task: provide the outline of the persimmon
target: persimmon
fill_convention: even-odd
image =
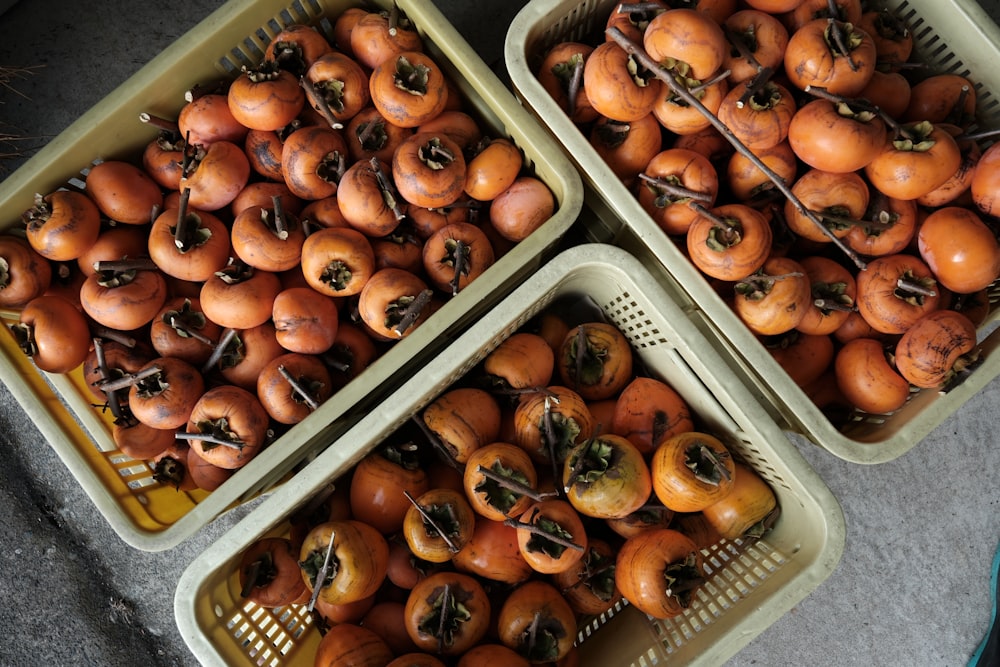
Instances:
[[[476,575],[488,580],[510,585],[515,585],[528,580],[534,572],[519,550],[517,529],[501,521],[496,521],[479,515],[476,521],[476,525],[472,538],[461,551],[453,557],[451,562],[458,571]]]
[[[161,130],[154,139],[147,144],[141,157],[141,165],[144,171],[162,188],[168,191],[179,189],[179,183],[183,173],[182,165],[184,158],[185,141],[173,130]]]
[[[812,306],[795,329],[810,335],[830,335],[844,323],[854,306],[857,293],[857,285],[853,274],[841,264],[827,257],[816,255],[800,258],[800,263],[810,281],[812,296]]]
[[[500,607],[497,618],[500,642],[533,664],[558,661],[567,656],[573,647],[576,636],[576,619],[572,608],[555,586],[545,581],[535,580],[524,584],[511,591]]]
[[[129,384],[106,389],[107,384],[132,376],[143,368],[155,355],[143,346],[127,344],[94,336],[91,348],[81,366],[82,377],[87,387],[97,400],[106,403],[117,424],[136,421],[124,409],[128,401]]]
[[[283,128],[298,116],[305,102],[305,95],[295,75],[291,72],[282,68],[275,60],[264,59],[257,65],[250,67],[244,65],[240,73],[231,83],[227,92],[227,102],[231,112],[236,121],[250,129],[272,131]]]
[[[489,598],[484,587],[476,578],[460,572],[440,572],[431,575],[418,583],[408,594],[405,605],[405,626],[407,633],[419,649],[441,655],[450,656],[462,654],[484,638],[490,626],[491,606]]]
[[[744,539],[753,539],[761,537],[770,529],[780,513],[776,495],[771,487],[755,469],[743,463],[736,463],[734,484],[730,493],[722,500],[702,510],[706,519],[723,538],[731,540]]]
[[[431,119],[443,111],[447,103],[447,87],[444,73],[432,57],[420,51],[409,50],[394,55],[375,66],[369,78],[371,102],[388,121],[402,127],[414,128]]]
[[[605,27],[606,31],[613,27],[618,29],[635,42],[641,43],[643,34],[649,23],[658,14],[670,8],[669,4],[663,0],[655,0],[651,2],[633,5],[625,4],[616,5],[608,15]]]
[[[284,138],[292,131],[298,128],[295,121],[280,131],[272,131],[250,130],[244,139],[243,147],[253,174],[261,176],[271,182],[282,182],[281,161]],[[173,187],[179,189],[179,183]]]
[[[725,181],[729,190],[738,201],[753,204],[758,201],[764,200],[776,194],[775,184],[763,171],[742,153],[734,152],[727,161],[725,167]],[[795,182],[799,169],[798,159],[787,139],[772,148],[752,152],[758,159],[788,185]]]
[[[408,51],[421,51],[423,47],[422,40],[413,25],[405,15],[396,8],[389,10],[368,11],[356,20],[350,32],[349,46],[352,57],[371,71],[385,60]]]
[[[466,164],[461,148],[451,139],[443,135],[419,132],[412,135],[402,142],[395,152],[391,164],[391,176],[398,192],[408,203],[430,208],[447,206],[456,201],[464,190],[466,174]]]
[[[859,27],[863,15],[861,2],[857,0],[804,0],[782,17],[789,31],[793,32],[807,23],[819,19],[833,19]]]
[[[131,331],[149,323],[162,307],[167,297],[166,283],[162,273],[147,260],[130,261],[126,260],[120,263],[99,263],[96,272],[85,279],[80,289],[80,302],[85,312],[98,323],[114,330]]]
[[[388,543],[379,531],[364,522],[350,519],[322,523],[314,527],[307,535],[301,547],[299,560],[303,578],[310,591],[327,602],[336,604],[352,602],[372,595],[384,581],[388,557]]]
[[[768,69],[778,72],[783,63],[784,52],[789,38],[789,31],[775,15],[756,9],[747,8],[733,12],[723,20],[722,25],[724,34],[730,47],[727,51],[721,68],[730,72],[728,79],[734,84],[749,80],[763,70]]]
[[[404,517],[402,534],[413,555],[419,559],[433,563],[446,563],[467,544],[473,535],[476,521],[475,514],[463,490],[441,487],[436,487],[416,496],[408,491],[411,506]]]
[[[583,76],[586,60],[594,50],[594,46],[583,42],[566,40],[552,45],[545,53],[536,71],[537,81],[574,123],[581,124],[595,121],[599,115],[592,105],[585,90]]]
[[[773,234],[770,222],[763,213],[744,204],[737,203],[719,206],[711,210],[700,207],[700,215],[693,220],[687,231],[686,239],[689,258],[696,267],[707,275],[721,280],[732,281],[740,280],[761,268],[772,250]]]
[[[339,313],[337,305],[331,297],[320,293],[310,287],[292,287],[283,290],[276,295],[272,307],[272,320],[274,324],[278,341],[288,351],[306,354],[322,354],[331,348],[336,340],[339,322]]]
[[[121,160],[106,160],[91,167],[86,176],[86,192],[105,216],[119,222],[129,224],[143,224],[150,223],[155,211],[163,205],[163,195],[159,185],[141,168],[133,163]]]
[[[317,200],[332,196],[338,192],[339,183],[348,167],[348,149],[345,139],[340,132],[329,127],[319,126],[307,126],[296,130],[287,136],[283,144],[281,158],[281,167],[283,179],[293,194],[307,200]]]
[[[370,96],[368,74],[358,61],[342,52],[333,50],[316,58],[303,75],[311,84],[310,96],[314,95],[319,99],[307,99],[314,108],[321,107],[323,113],[328,113],[331,119],[342,126],[370,103]]]
[[[990,286],[1000,275],[1000,245],[995,234],[976,212],[968,208],[953,205],[939,208],[931,212],[922,222],[917,233],[917,242],[920,255],[939,283],[953,292],[964,294],[973,293]]]
[[[676,512],[696,512],[724,497],[731,490],[734,464],[731,453],[723,442],[709,432],[689,431],[671,437],[663,442],[653,453],[650,464],[654,492],[663,505]]]
[[[366,455],[356,464],[351,474],[350,493],[351,514],[358,520],[373,526],[385,535],[400,531],[410,504],[403,491],[419,496],[431,489],[426,471],[422,468],[418,448],[411,442],[399,442],[391,441]]]
[[[745,4],[757,10],[773,14],[780,14],[792,11],[805,0],[744,0]]]
[[[550,465],[561,464],[569,450],[577,443],[593,435],[595,424],[586,402],[581,395],[564,386],[551,385],[534,393],[523,396],[515,409],[515,444],[528,452],[535,462]]]
[[[135,418],[153,428],[166,429],[177,429],[187,424],[195,405],[204,393],[204,379],[200,371],[191,364],[176,357],[160,357],[151,360],[135,373],[134,379],[129,390],[128,401],[129,410]]]
[[[549,384],[555,369],[555,353],[541,335],[526,331],[518,331],[503,340],[483,359],[483,370],[492,386],[502,389],[527,389],[545,386]]]
[[[623,436],[608,433],[587,439],[569,451],[563,465],[561,480],[567,500],[581,515],[603,519],[621,518],[637,510],[644,505],[652,490],[652,484],[649,468],[640,449]]]
[[[725,61],[729,48],[722,27],[707,14],[687,7],[666,10],[650,20],[643,34],[643,47],[652,59],[665,65],[669,69],[677,71],[683,76],[703,81],[715,74]]]
[[[856,252],[871,257],[900,253],[907,249],[915,233],[917,222],[917,200],[904,200],[888,197],[876,190],[871,195],[868,209],[861,224],[854,224],[843,239],[847,246]]]
[[[332,395],[333,389],[328,370],[317,355],[295,352],[289,352],[273,359],[263,367],[257,381],[256,393],[261,404],[272,419],[283,424],[297,424],[307,417]]]
[[[637,510],[623,517],[604,520],[606,524],[615,534],[625,539],[643,531],[672,526],[674,518],[676,513],[660,504],[652,491],[646,505]]]
[[[205,460],[224,469],[238,469],[245,465],[264,447],[269,423],[269,416],[255,395],[243,388],[233,385],[221,384],[208,389],[198,398],[191,411],[185,432],[177,436],[190,441],[190,445]]]
[[[613,421],[610,425],[610,431],[628,439],[644,454],[650,454],[666,439],[676,434],[694,429],[692,414],[687,401],[667,383],[652,377],[635,376],[622,390],[615,400]]]
[[[519,175],[524,164],[524,157],[515,143],[508,138],[499,137],[482,141],[474,147],[472,157],[467,161],[463,189],[464,193],[473,199],[483,201],[491,201],[511,186]]]
[[[1,235],[0,240],[0,308],[21,308],[33,299],[45,293],[49,288],[52,278],[52,265],[24,239],[10,235]]]
[[[584,62],[583,77],[583,87],[590,106],[600,115],[623,122],[629,122],[648,115],[653,109],[658,97],[662,94],[664,86],[653,74],[637,64],[634,58],[614,42],[606,41],[594,48]]]
[[[910,396],[910,383],[901,376],[895,368],[887,353],[886,345],[883,341],[866,337],[858,337],[846,342],[836,353],[834,360],[834,370],[837,386],[847,401],[857,409],[874,414],[889,414],[902,407]]]
[[[464,464],[476,449],[497,441],[500,425],[500,407],[495,398],[484,390],[472,387],[454,387],[440,395],[424,408],[421,418],[426,427],[438,437],[451,458],[458,463]]]
[[[948,309],[941,309],[928,313],[912,324],[902,335],[895,348],[894,355],[896,370],[911,384],[922,389],[944,389],[958,381],[977,365],[980,355],[975,326],[964,314]]]
[[[521,175],[490,202],[488,212],[490,224],[502,238],[515,243],[526,239],[552,217],[556,209],[556,197],[544,181],[533,175]]]
[[[86,276],[95,272],[95,265],[102,261],[110,261],[148,257],[148,238],[151,232],[149,227],[137,225],[117,225],[102,229],[95,242],[82,254],[76,258],[76,262],[81,272]],[[51,281],[52,265],[47,262],[45,267],[37,268],[41,273],[39,277]],[[41,259],[37,253],[32,253],[36,259]],[[0,248],[4,243],[0,241]]]
[[[590,144],[605,163],[627,187],[631,187],[640,173],[663,148],[662,126],[652,113],[634,121],[623,122],[601,117],[592,125],[588,138]]]
[[[770,148],[785,140],[788,136],[790,124],[797,111],[797,103],[789,90],[781,84],[769,79],[763,83],[749,82],[732,87],[723,99],[716,112],[717,116],[730,130],[735,138],[748,148],[760,150]]]
[[[796,328],[805,316],[812,302],[810,282],[800,263],[788,257],[771,256],[760,269],[734,285],[735,297],[733,307],[737,315],[750,330],[761,335],[775,335]]]
[[[985,149],[977,162],[970,185],[970,196],[976,208],[980,213],[995,217],[1000,210],[1000,199],[996,198],[1000,188],[1000,150],[995,143]]]
[[[289,539],[281,537],[261,537],[243,551],[240,557],[239,576],[241,597],[265,608],[279,607],[304,602],[302,597],[309,593],[301,577],[297,560],[297,555]]]
[[[495,260],[495,253],[488,237],[481,228],[470,223],[459,222],[446,225],[427,238],[423,244],[421,267],[431,283],[439,290],[448,294],[455,295],[492,266]]]
[[[923,121],[902,126],[902,133],[897,136],[888,136],[881,151],[862,169],[872,186],[888,196],[903,199],[916,199],[938,187],[954,175],[961,165],[961,152],[955,139],[944,127]]]
[[[211,492],[216,490],[235,474],[236,470],[223,468],[203,459],[194,448],[189,447],[187,453],[187,474],[198,489]]]
[[[370,237],[382,237],[394,231],[405,215],[405,200],[401,199],[391,179],[391,166],[375,158],[365,161],[358,161],[351,165],[342,176],[337,192],[339,206],[344,217],[351,227]]]
[[[868,83],[875,69],[877,55],[875,44],[872,37],[855,25],[835,19],[817,18],[808,21],[790,33],[784,56],[784,70],[791,84],[802,91],[810,87],[821,87],[833,94],[851,97],[857,95]],[[834,31],[840,31],[840,38],[834,36]]]
[[[699,108],[691,104],[680,94],[671,90],[660,94],[652,109],[652,113],[666,130],[674,134],[681,135],[695,134],[712,126],[710,121]],[[706,81],[682,77],[679,82],[699,101],[702,107],[715,115],[729,90],[729,85],[726,78],[717,77]]]
[[[766,350],[794,383],[801,387],[808,386],[819,378],[829,367],[833,360],[835,352],[833,340],[830,335],[805,333],[797,328],[773,337],[767,337],[762,341]]]
[[[333,624],[323,636],[318,647],[314,661],[315,667],[383,667],[393,660],[394,655],[388,644],[374,631],[353,623]]]
[[[960,150],[961,162],[956,172],[942,184],[933,190],[917,198],[917,203],[928,208],[936,208],[951,205],[965,205],[971,202],[970,190],[976,167],[983,151],[975,140],[961,137],[962,130],[956,126],[945,126],[955,136]]]
[[[861,16],[858,25],[870,35],[875,43],[877,55],[880,62],[893,66],[905,63],[909,60],[914,44],[914,37],[912,32],[900,17],[887,8],[876,8],[864,11]]]
[[[364,284],[359,294],[358,309],[360,319],[378,339],[388,341],[399,340],[407,336],[429,316],[433,292],[421,277],[406,270],[389,267],[374,272]]]
[[[219,359],[211,366],[210,370],[217,370],[225,381],[252,392],[256,390],[257,380],[262,370],[270,361],[286,352],[278,341],[274,324],[268,320],[257,326],[239,330],[227,329],[216,347],[216,354],[220,354]]]
[[[838,173],[809,169],[798,177],[791,189],[801,204],[814,215],[833,236],[841,238],[847,234],[856,220],[860,220],[866,212],[870,199],[869,186],[857,172]],[[785,220],[791,230],[802,238],[819,243],[830,242],[829,236],[797,207],[791,200],[787,200],[784,209]]]
[[[188,150],[195,146],[207,147],[218,140],[237,143],[243,142],[249,129],[234,118],[229,108],[227,95],[223,92],[212,92],[193,97],[182,106],[177,117],[178,134],[185,139]]]
[[[876,69],[866,87],[859,93],[858,97],[868,100],[890,118],[900,118],[909,104],[912,86],[908,78],[901,71],[884,71]]]
[[[218,216],[189,206],[189,190],[184,190],[178,208],[169,207],[157,216],[148,231],[147,253],[159,269],[167,275],[186,281],[203,282],[225,267],[231,254],[230,232],[227,226]]]
[[[588,537],[581,514],[566,500],[552,498],[532,502],[519,517],[506,519],[505,522],[517,529],[518,546],[524,558],[535,572],[543,574],[552,574],[569,568],[579,561],[586,551]]]
[[[160,484],[172,486],[175,491],[182,492],[192,491],[198,488],[197,483],[188,471],[188,461],[191,449],[189,445],[185,442],[178,440],[168,448],[150,459],[149,464],[152,471],[152,479]]]
[[[376,158],[385,163],[391,163],[392,157],[396,149],[403,140],[415,131],[415,128],[402,127],[391,122],[374,106],[367,106],[350,119],[343,131],[350,158],[355,162]]]
[[[376,346],[375,341],[359,326],[349,321],[338,322],[337,334],[333,344],[329,350],[321,355],[325,362],[330,368],[333,382],[338,388],[344,386],[363,372],[377,357],[380,351]]]
[[[324,35],[315,28],[307,24],[295,23],[284,27],[277,32],[265,48],[263,59],[276,62],[282,69],[286,69],[296,76],[301,76],[318,57],[332,50],[331,46]]]
[[[685,235],[699,213],[688,204],[696,202],[709,206],[715,205],[720,185],[717,171],[707,157],[690,149],[680,148],[667,148],[654,156],[639,174],[638,202],[664,232],[670,235]]]
[[[302,271],[308,285],[320,293],[329,296],[348,296],[359,294],[364,286],[375,272],[375,254],[370,241],[364,234],[350,227],[341,227],[320,229],[310,234],[305,240],[302,247]]]
[[[190,189],[189,205],[194,208],[207,211],[216,211],[230,204],[239,194],[250,180],[250,162],[241,146],[230,141],[219,140],[214,142],[203,150],[199,151],[191,161],[190,168],[181,179],[180,186],[182,190],[186,188]]]
[[[280,280],[276,274],[270,271],[255,269],[236,259],[211,276],[203,283],[199,293],[199,299],[204,313],[209,319],[223,327],[235,329],[250,329],[270,320],[274,301],[281,288]]]
[[[251,206],[236,215],[230,226],[231,247],[236,256],[244,263],[258,270],[277,273],[289,270],[299,265],[301,261],[302,250],[306,237],[305,231],[294,214],[282,207],[280,198],[276,196],[270,206]]]
[[[696,590],[705,582],[706,576],[702,555],[695,543],[681,532],[670,528],[663,528],[643,532],[627,539],[620,549],[616,560],[615,577],[617,586],[624,598],[641,611],[655,618],[671,618],[682,613],[692,602]]]
[[[616,552],[610,543],[602,539],[590,539],[585,556],[572,568],[552,575],[551,581],[559,590],[567,602],[578,614],[595,615],[603,613],[614,606],[623,597],[615,584],[615,568]]]
[[[122,453],[135,460],[150,460],[164,453],[175,443],[174,429],[160,429],[151,427],[136,420],[128,422],[121,421],[114,424],[112,428],[112,438],[117,449]]]
[[[476,513],[495,521],[501,521],[508,516],[519,516],[533,500],[539,497],[534,489],[537,482],[537,474],[534,463],[524,450],[510,443],[498,441],[481,446],[472,452],[466,462],[463,477],[463,487],[471,507]]]
[[[800,159],[811,167],[828,172],[839,173],[852,172],[864,168],[883,148],[887,131],[884,121],[875,111],[853,104],[848,100],[838,103],[830,99],[819,98],[810,101],[800,107],[792,117],[788,129],[788,138],[791,148]]]
[[[507,667],[529,667],[531,663],[511,649],[501,644],[487,643],[479,643],[467,651],[459,657],[456,667],[477,667],[481,665],[503,665]]]
[[[603,322],[595,321],[579,324],[568,332],[557,356],[556,369],[563,383],[586,400],[598,400],[618,394],[632,379],[632,348],[627,338],[616,326]]]
[[[856,278],[858,312],[877,331],[890,334],[901,334],[925,314],[938,308],[942,298],[941,291],[931,270],[920,258],[906,253],[897,253],[876,258],[869,262],[865,271],[859,272]]]
[[[966,128],[975,118],[977,99],[976,88],[967,77],[953,73],[937,73],[922,79],[911,86],[911,93],[907,109],[899,120],[904,123],[927,122],[934,124],[944,123]]]
[[[36,193],[33,206],[22,213],[22,220],[26,226],[26,239],[31,248],[44,258],[55,261],[66,261],[75,259],[87,251],[96,241],[101,232],[101,211],[93,199],[82,193],[66,190],[58,190],[45,196]]]

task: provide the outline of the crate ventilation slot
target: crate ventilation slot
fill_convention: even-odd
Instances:
[[[313,623],[312,618],[304,605],[298,608],[288,607],[280,607],[268,609],[248,601],[242,608],[237,610],[226,625],[228,630],[235,641],[255,664],[264,667],[278,667],[283,664],[283,660],[292,650],[298,641]]]

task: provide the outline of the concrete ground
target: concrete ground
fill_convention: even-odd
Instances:
[[[815,591],[728,662],[731,666],[828,664],[859,665],[957,666],[965,664],[987,629],[990,608],[989,567],[1000,536],[1000,454],[996,434],[1000,427],[1000,381],[996,380],[902,458],[867,468],[847,463],[803,441],[795,442],[842,504],[848,528],[846,549],[837,570]],[[120,540],[5,388],[0,384],[0,595],[0,665],[188,665],[196,663],[176,630],[172,604],[178,576],[199,553],[254,508],[254,502],[219,519],[180,546],[162,553],[138,552]],[[55,135],[152,57],[220,4],[217,0],[178,0],[150,5],[113,0],[85,3],[44,0],[21,0],[0,17],[0,66],[37,67],[0,93],[0,130],[29,137],[17,146],[26,151]],[[521,3],[497,1],[472,3],[438,0],[438,4],[488,62],[499,64],[505,27]],[[1000,2],[982,0],[994,17],[1000,17]],[[20,164],[17,159],[3,162],[10,169]]]

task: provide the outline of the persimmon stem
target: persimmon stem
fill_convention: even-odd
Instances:
[[[822,298],[818,298],[813,301],[813,305],[817,308],[826,311],[833,311],[852,312],[856,310],[854,306],[838,302],[832,299]]]
[[[690,94],[697,95],[707,88],[712,86],[727,78],[731,74],[731,70],[727,69],[722,70],[711,78],[693,87],[689,88]]]
[[[102,381],[108,381],[110,374],[110,369],[108,366],[102,338],[94,336],[93,342],[98,368]],[[116,391],[104,392],[110,412],[116,420],[124,419],[125,415],[122,409]]]
[[[261,558],[256,558],[251,564],[247,573],[245,582],[240,594],[244,598],[248,597],[256,585],[262,573],[263,562]]]
[[[461,277],[470,273],[469,261],[469,257],[471,249],[467,243],[460,239],[453,239],[454,247],[449,253],[453,263],[454,274],[449,284],[451,288],[453,296],[458,294]]]
[[[336,531],[331,531],[330,540],[327,546],[323,562],[317,573],[313,586],[313,590],[307,608],[311,612],[313,609],[320,592],[323,587],[331,561],[336,534]]]
[[[392,210],[397,220],[401,221],[405,218],[405,214],[399,205],[397,195],[391,181],[385,172],[378,157],[373,156],[369,161],[374,171],[378,185],[383,194],[385,200]]]
[[[739,153],[745,157],[766,175],[784,196],[843,252],[847,255],[860,270],[864,270],[868,265],[828,229],[814,215],[810,214],[804,204],[792,191],[787,183],[746,146],[742,141],[733,134],[732,130],[694,96],[669,71],[662,68],[634,41],[627,37],[619,28],[612,26],[606,30],[606,35],[639,61],[641,65],[653,73],[670,88],[672,92],[701,113],[724,137]]]
[[[91,325],[91,329],[94,334],[100,338],[116,342],[128,348],[133,349],[137,343],[136,339],[121,332],[95,323]]]
[[[551,408],[552,398],[546,394],[544,401],[542,420],[542,433],[549,456],[550,462],[554,476],[558,480],[560,468],[556,449],[557,437],[556,430]]]
[[[401,336],[416,322],[424,308],[429,304],[433,296],[433,291],[427,288],[416,295],[410,303],[406,305],[404,314],[402,318],[392,329]]]
[[[286,240],[288,236],[288,227],[286,223],[286,218],[280,195],[272,195],[272,203],[274,214],[274,227],[280,240]]]
[[[324,119],[329,124],[332,129],[339,130],[343,129],[343,125],[334,115],[324,95],[318,90],[313,82],[305,75],[300,78],[300,84],[303,89],[310,104]]]
[[[804,92],[816,97],[840,104],[844,104],[855,110],[867,111],[876,114],[896,136],[906,139],[912,139],[912,135],[899,123],[879,106],[861,98],[850,98],[829,92],[826,88],[808,85],[804,87]]]
[[[558,545],[578,551],[583,551],[585,547],[572,541],[550,533],[533,523],[508,516],[504,519],[503,523],[508,526],[525,530],[534,535],[541,537]]]
[[[859,70],[858,65],[851,56],[851,51],[848,47],[845,39],[844,28],[844,24],[836,18],[837,16],[836,7],[833,0],[830,0],[831,10],[831,15],[827,20],[828,28],[835,44],[841,55],[846,58],[851,70],[855,72]]]
[[[540,492],[530,486],[521,483],[507,476],[497,473],[490,469],[478,464],[477,472],[506,489],[536,501],[539,501],[558,496],[557,492]]]
[[[732,234],[736,231],[734,227],[730,222],[701,205],[696,203],[693,203],[689,206],[700,214],[703,217],[709,220],[718,227],[723,230],[728,234]]]
[[[457,461],[454,455],[440,437],[434,431],[430,429],[419,415],[414,415],[412,418],[433,448],[441,455],[446,463],[456,470],[463,472],[465,467],[461,462]]]
[[[220,338],[219,342],[215,344],[214,348],[212,353],[202,366],[201,371],[204,374],[208,373],[220,360],[231,342],[236,335],[237,331],[232,328],[226,328]]]
[[[175,435],[176,439],[188,441],[198,441],[214,445],[226,447],[240,451],[246,444],[239,441],[232,441],[217,437],[207,433],[179,431]]]
[[[188,336],[203,343],[208,346],[214,348],[217,344],[206,336],[195,330],[173,314],[167,322],[172,328],[183,333]]]
[[[754,55],[742,34],[723,24],[724,34],[728,41],[737,51],[741,57],[759,72],[764,68]]]
[[[168,119],[145,112],[140,112],[139,116],[139,120],[156,128],[175,134],[179,134],[179,127],[176,121],[172,121]]]
[[[538,639],[537,638],[541,620],[541,610],[535,610],[533,616],[532,620],[528,628],[528,636],[527,649],[526,653],[529,655],[534,655]]]
[[[593,570],[589,570],[584,573],[573,583],[568,586],[562,588],[561,591],[564,594],[582,585],[587,584],[598,576],[605,573],[614,568],[616,564],[612,559]]]
[[[112,392],[131,387],[138,382],[144,379],[162,372],[162,367],[158,365],[152,365],[133,374],[127,374],[115,380],[107,380],[100,382],[96,385],[100,390],[106,393]]]
[[[182,252],[189,249],[188,239],[190,234],[189,230],[194,218],[188,215],[188,208],[190,196],[190,187],[184,187],[181,191],[178,203],[178,215],[174,235],[174,243],[176,248]]]
[[[277,369],[280,374],[289,384],[295,393],[299,395],[311,410],[316,410],[319,404],[310,392],[304,388],[300,382],[292,376],[285,365],[279,364]]]
[[[103,260],[94,262],[93,267],[96,272],[121,272],[137,270],[157,270],[158,268],[151,258],[126,258],[121,260]]]
[[[665,8],[661,3],[655,2],[635,2],[633,3],[620,3],[616,11],[620,13],[660,12]]]
[[[663,178],[650,176],[644,172],[638,173],[638,178],[652,187],[674,196],[707,203],[711,203],[713,197],[709,194],[689,189],[671,182]]]
[[[460,549],[448,535],[446,530],[443,529],[439,523],[412,495],[409,491],[404,489],[403,494],[420,515],[425,523],[438,533],[447,546],[450,552],[457,553]]]
[[[901,277],[902,278],[897,279],[896,285],[899,289],[926,297],[933,297],[937,296],[937,292],[933,289],[925,286],[916,281]]]
[[[450,586],[450,582],[444,584],[441,596],[441,603],[438,629],[437,636],[437,643],[438,653],[443,653],[444,649],[444,643],[446,623],[450,614],[451,593]]]

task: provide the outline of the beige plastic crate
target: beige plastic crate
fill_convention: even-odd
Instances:
[[[737,456],[752,466],[775,488],[782,514],[766,538],[740,552],[736,543],[721,542],[705,552],[712,575],[686,613],[669,621],[653,621],[629,606],[581,627],[578,641],[583,641],[582,664],[588,667],[612,667],[660,664],[721,664],[811,592],[832,573],[841,556],[845,538],[844,518],[836,499],[766,412],[739,383],[733,383],[727,363],[711,348],[691,321],[636,258],[619,248],[603,244],[583,244],[557,255],[459,338],[296,476],[294,483],[283,486],[191,563],[179,580],[175,598],[175,615],[182,637],[201,663],[207,665],[311,666],[320,635],[303,605],[267,610],[241,600],[237,570],[241,553],[261,536],[288,534],[290,517],[436,397],[471,370],[505,339],[556,300],[586,298],[626,335],[645,368],[674,387],[690,405],[700,424],[720,436]]]
[[[521,105],[460,34],[430,2],[399,0],[396,4],[411,18],[424,40],[425,47],[456,84],[469,109],[489,134],[511,138],[523,151],[527,168],[549,186],[557,199],[557,211],[539,229],[501,258],[488,270],[301,423],[293,427],[214,492],[180,493],[153,480],[149,466],[119,453],[111,439],[109,418],[94,409],[79,373],[64,375],[41,374],[19,349],[9,331],[0,334],[0,376],[118,535],[133,547],[156,552],[178,544],[225,511],[286,478],[293,468],[330,442],[396,382],[475,319],[555,252],[555,246],[579,215],[583,199],[581,178],[556,142]],[[259,61],[270,38],[292,23],[312,24],[330,33],[331,19],[358,2],[347,0],[232,0],[211,14],[80,118],[0,184],[0,230],[18,226],[20,213],[32,206],[33,195],[80,184],[82,174],[97,159],[138,159],[143,147],[155,136],[156,129],[138,121],[140,112],[174,118],[184,102],[184,92],[195,84],[238,74],[243,63]],[[0,312],[5,325],[17,321],[18,312]],[[367,6],[389,8],[391,0],[383,0]]]
[[[562,40],[585,41],[604,36],[605,22],[616,3],[610,0],[532,0],[514,17],[505,42],[505,60],[515,93],[565,147],[584,177],[586,207],[595,214],[585,219],[587,239],[611,243],[624,247],[654,268],[670,294],[684,309],[701,314],[700,328],[732,358],[732,368],[787,429],[802,434],[840,458],[857,463],[872,464],[888,461],[908,451],[1000,373],[1000,332],[996,332],[1000,284],[991,286],[991,318],[980,330],[984,362],[966,381],[946,394],[927,390],[915,392],[905,406],[889,416],[854,413],[834,424],[791,379],[681,251],[661,230],[601,159],[585,137],[540,85],[534,74],[548,48]],[[1000,111],[996,94],[1000,89],[1000,29],[974,0],[881,0],[879,4],[895,11],[907,22],[915,37],[914,57],[937,71],[964,75],[976,84],[980,128],[1000,128]]]

